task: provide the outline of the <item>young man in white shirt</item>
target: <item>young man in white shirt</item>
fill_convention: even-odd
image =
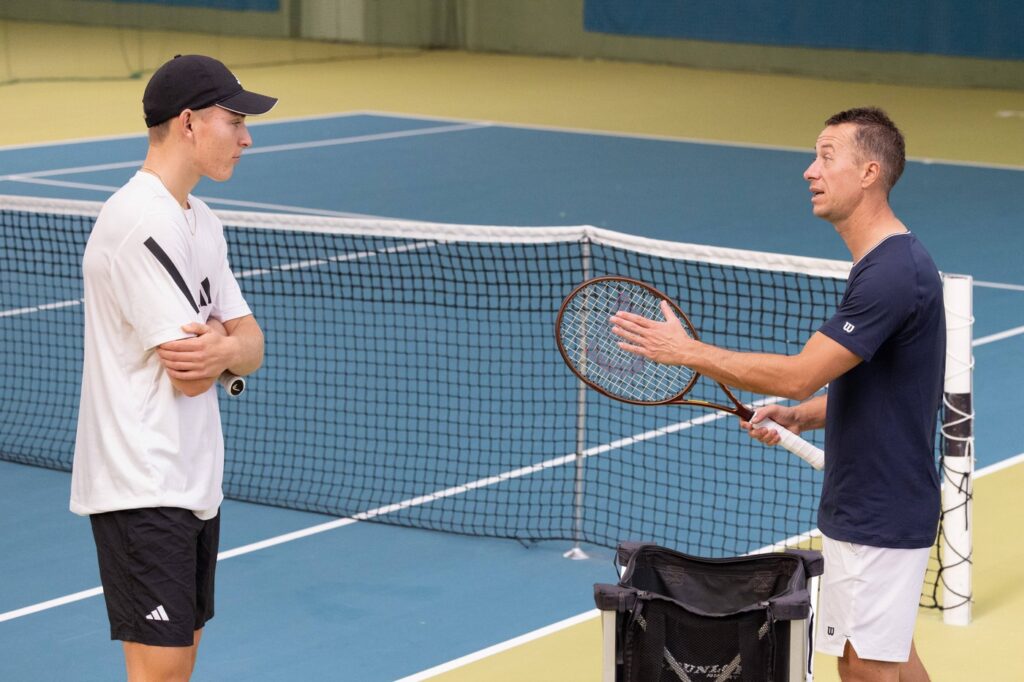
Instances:
[[[85,341],[82,391],[72,479],[71,511],[90,516],[113,639],[123,640],[128,680],[187,680],[191,675],[203,626],[214,614],[214,577],[218,545],[224,450],[215,383],[223,372],[248,375],[263,363],[263,335],[229,268],[222,224],[205,203],[189,194],[203,176],[220,182],[229,179],[244,150],[252,144],[244,117],[268,112],[278,100],[246,91],[221,62],[201,55],[178,56],[155,71],[144,93],[143,104],[150,144],[142,169],[105,203],[89,238],[83,261],[85,292]]]

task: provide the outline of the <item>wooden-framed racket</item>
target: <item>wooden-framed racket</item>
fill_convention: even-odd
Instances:
[[[664,320],[660,304],[667,301],[687,332],[694,339],[698,338],[695,328],[680,307],[660,291],[640,281],[625,277],[605,276],[588,280],[574,289],[563,301],[556,320],[555,329],[559,351],[572,372],[589,387],[610,398],[637,405],[690,405],[724,411],[749,422],[756,413],[736,398],[726,385],[716,382],[731,405],[687,397],[701,376],[687,366],[662,364],[621,349],[618,344],[622,340],[613,333],[610,318],[619,311],[628,311],[650,319]],[[763,419],[757,426],[774,429],[780,435],[780,444],[819,470],[825,465],[823,451],[770,419]]]

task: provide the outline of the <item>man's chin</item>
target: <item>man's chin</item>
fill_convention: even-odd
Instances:
[[[212,174],[207,176],[210,180],[217,182],[223,182],[228,180],[232,177],[234,168],[232,168],[225,171],[220,172],[216,174]]]
[[[824,207],[816,206],[812,206],[812,214],[816,217],[824,220],[828,220],[830,215],[828,210]]]

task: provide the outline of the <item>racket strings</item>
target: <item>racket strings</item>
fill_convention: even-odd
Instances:
[[[613,333],[610,318],[619,311],[628,311],[653,320],[665,320],[660,305],[662,300],[646,287],[623,280],[598,280],[578,289],[564,307],[559,331],[561,342],[569,360],[579,376],[612,396],[638,402],[654,403],[663,402],[681,394],[691,382],[694,373],[686,367],[661,364],[619,348],[622,339]]]

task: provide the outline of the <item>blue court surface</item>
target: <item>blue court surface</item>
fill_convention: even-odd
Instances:
[[[813,160],[811,150],[778,149],[364,113],[254,124],[254,143],[228,184],[202,183],[195,192],[214,208],[528,227],[586,224],[653,238],[836,259],[849,257],[831,226],[812,217],[803,169]],[[615,581],[610,549],[589,547],[590,561],[563,560],[568,543],[552,541],[530,544],[339,520],[330,516],[230,501],[225,504],[217,615],[206,630],[195,680],[349,679],[363,681],[399,679],[592,609],[591,584]],[[1018,218],[1024,213],[1024,170],[911,161],[892,197],[895,211],[929,248],[941,270],[974,276],[975,396],[978,468],[1019,455],[1024,427],[1010,410],[1024,371],[1024,276],[1019,264],[1024,245]],[[68,474],[0,462],[0,573],[0,680],[109,680],[123,674],[118,646],[109,640],[88,521],[67,512]],[[141,165],[147,141],[141,136],[0,149],[0,193],[102,201]],[[3,300],[0,310],[19,305]]]

